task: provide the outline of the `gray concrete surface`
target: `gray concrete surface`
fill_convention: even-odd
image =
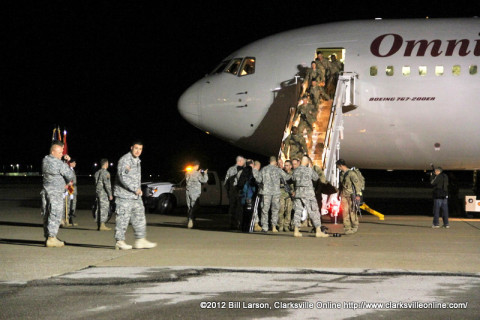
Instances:
[[[59,236],[68,245],[63,248],[45,248],[40,214],[34,192],[29,197],[9,189],[8,194],[16,195],[11,200],[0,194],[0,319],[90,319],[211,319],[326,318],[338,319],[359,318],[371,319],[390,318],[451,318],[476,319],[480,313],[480,219],[451,219],[451,229],[431,229],[431,216],[387,216],[384,222],[368,214],[363,215],[357,235],[317,239],[305,229],[303,239],[293,238],[292,233],[245,234],[227,230],[228,220],[222,208],[202,208],[196,229],[186,230],[183,208],[168,216],[147,214],[148,238],[159,243],[159,247],[148,250],[114,251],[113,231],[98,233],[86,200],[80,207],[77,228],[60,230]],[[330,232],[342,232],[342,227],[325,220]],[[391,303],[368,309],[365,303]],[[133,232],[130,227],[126,242],[133,243]],[[255,303],[267,303],[268,308],[263,308]],[[455,309],[445,307],[442,303],[451,304]],[[220,309],[213,302],[221,302]],[[250,302],[255,308],[248,308]]]

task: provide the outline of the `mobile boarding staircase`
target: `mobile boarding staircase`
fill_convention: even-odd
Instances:
[[[343,138],[343,132],[344,126],[343,113],[356,109],[357,107],[355,99],[355,79],[358,77],[356,73],[346,72],[339,76],[334,100],[331,108],[329,121],[325,139],[322,157],[322,162],[327,181],[337,189],[339,186],[339,171],[336,166],[336,162],[340,157],[340,142]],[[372,209],[363,203],[359,208],[378,217],[380,220],[384,220],[384,215]]]
[[[336,88],[335,96],[333,101],[324,101],[320,106],[316,121],[313,126],[313,131],[311,138],[305,135],[308,148],[308,153],[314,164],[320,166],[324,171],[327,181],[334,187],[338,189],[339,185],[339,171],[336,166],[336,162],[340,156],[340,147],[343,136],[343,113],[348,112],[357,108],[355,97],[355,82],[358,75],[352,72],[343,72],[339,77]],[[335,224],[339,207],[339,203],[333,204],[333,198],[337,198],[330,196],[327,201],[326,195],[322,195],[322,207],[337,207],[333,210],[335,217]],[[294,118],[295,108],[292,108],[286,128],[284,138],[288,135],[292,127],[299,123]],[[381,220],[384,220],[384,216],[363,203],[360,208],[376,216]]]

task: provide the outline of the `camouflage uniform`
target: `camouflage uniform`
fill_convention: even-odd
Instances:
[[[280,204],[280,185],[282,176],[286,181],[292,177],[277,166],[271,164],[261,169],[258,178],[258,183],[262,183],[263,186],[260,192],[263,196],[262,207],[261,223],[263,231],[268,231],[268,219],[270,207],[272,212],[271,219],[271,223],[272,227],[276,227],[278,222],[278,215]]]
[[[44,233],[45,237],[56,237],[62,218],[65,217],[65,187],[74,177],[73,172],[67,164],[51,155],[44,156],[42,163],[43,187],[41,192],[42,206],[42,214],[44,218]]]
[[[195,213],[199,205],[199,198],[201,194],[201,184],[208,182],[208,174],[202,173],[198,171],[186,172],[186,199],[188,211],[188,219],[195,219]]]
[[[137,195],[136,191],[141,188],[141,160],[135,157],[129,152],[120,158],[117,167],[117,177],[115,182],[114,191],[116,210],[116,217],[115,240],[124,242],[126,230],[130,221],[134,230],[135,239],[141,239],[146,237],[146,225],[145,210],[141,196]]]
[[[310,88],[312,80],[319,81],[324,81],[323,75],[324,73],[321,68],[320,71],[318,68],[314,69],[312,68],[308,68],[307,71],[306,75],[305,80]]]
[[[295,135],[291,134],[284,140],[284,143],[282,151],[287,157],[287,151],[288,153],[288,158],[291,159],[301,159],[308,151],[308,150],[304,136],[300,134]]]
[[[317,119],[318,109],[313,104],[309,103],[307,105],[303,104],[299,107],[298,111],[300,118],[300,120],[298,126],[298,132],[303,135],[303,131],[306,129],[307,133],[307,137],[308,135],[310,137],[313,131],[313,125],[316,121]]]
[[[77,202],[77,197],[78,193],[77,188],[77,178],[75,172],[73,168],[70,168],[73,174],[73,177],[75,178],[72,179],[73,183],[72,188],[73,186],[73,192],[74,193],[66,195],[68,196],[70,201],[69,202],[70,207],[69,210],[69,218],[71,219],[76,216],[75,215],[76,208]]]
[[[317,66],[317,70],[318,70],[322,73],[321,78],[322,79],[321,82],[327,82],[331,74],[331,65],[330,61],[324,58],[321,61],[317,58],[315,61],[315,62]]]
[[[355,194],[356,189],[356,195],[362,196],[360,182],[356,173],[352,170],[348,170],[345,172],[341,172],[339,181],[340,181],[341,206],[343,214],[343,219],[344,227],[345,231],[352,230],[357,230],[359,225],[358,217],[354,207],[352,198]]]
[[[315,107],[316,106],[320,103],[320,98],[322,98],[324,100],[330,100],[330,96],[326,93],[324,87],[322,87],[317,84],[317,85],[310,88],[310,92],[312,96],[312,101]]]
[[[292,180],[284,180],[281,184],[280,207],[278,215],[279,215],[278,223],[280,231],[283,229],[286,231],[289,230],[291,222],[291,217],[293,206],[293,202],[291,196],[285,190],[283,182],[287,183],[290,187],[290,191],[294,191],[294,187],[293,183],[288,183]]]
[[[315,227],[321,226],[320,214],[318,204],[313,186],[312,180],[315,181],[319,179],[318,175],[311,167],[300,166],[293,171],[293,179],[295,186],[294,213],[294,219],[293,223],[295,227],[300,227],[303,208],[306,208],[310,219]]]
[[[111,178],[110,174],[107,169],[102,168],[95,173],[96,188],[97,204],[97,219],[98,223],[106,223],[108,219],[108,215],[110,207],[110,198],[112,197]]]

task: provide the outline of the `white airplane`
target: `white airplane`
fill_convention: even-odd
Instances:
[[[357,108],[344,114],[344,138],[341,142],[340,156],[349,164],[368,169],[428,169],[432,162],[446,169],[480,169],[480,74],[477,69],[480,62],[480,20],[475,18],[459,19],[380,20],[339,22],[307,27],[274,35],[248,45],[226,57],[214,71],[191,86],[179,99],[178,108],[182,116],[197,128],[244,149],[266,155],[278,155],[290,107],[298,100],[296,86],[288,86],[302,67],[309,67],[318,50],[326,56],[334,52],[344,64],[344,71],[357,73],[354,94]]]

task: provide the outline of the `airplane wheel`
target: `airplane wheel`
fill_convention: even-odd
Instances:
[[[176,201],[175,197],[171,194],[163,194],[159,197],[158,204],[157,202],[158,213],[161,214],[167,215],[171,213],[172,213],[176,206]]]

